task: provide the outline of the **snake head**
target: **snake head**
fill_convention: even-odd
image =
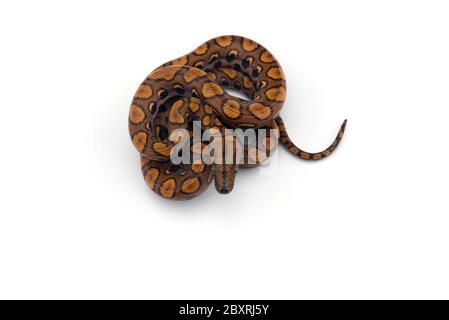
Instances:
[[[235,176],[238,170],[238,166],[234,164],[215,164],[213,169],[214,175],[214,181],[216,190],[221,194],[226,194],[230,193],[233,189]]]

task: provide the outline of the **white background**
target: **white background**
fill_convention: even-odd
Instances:
[[[449,298],[449,207],[448,202],[449,128],[449,7],[447,1],[169,1],[4,1],[0,6],[0,298],[253,298],[313,299],[318,298]],[[188,52],[210,38],[225,34],[237,34],[252,38],[270,49],[279,60],[287,77],[288,95],[282,114],[293,139],[307,151],[321,151],[332,141],[343,118],[348,118],[347,132],[338,150],[330,158],[314,163],[302,161],[280,149],[278,173],[261,176],[258,170],[240,171],[233,193],[223,197],[212,188],[190,202],[172,202],[158,198],[147,187],[140,172],[138,154],[129,140],[127,126],[128,108],[137,86],[157,65]]]

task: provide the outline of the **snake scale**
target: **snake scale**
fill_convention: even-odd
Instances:
[[[179,200],[191,199],[202,193],[214,180],[217,191],[221,193],[229,193],[233,188],[235,175],[239,166],[250,167],[249,163],[237,164],[218,163],[208,164],[201,160],[186,164],[174,164],[169,157],[176,142],[170,138],[175,129],[186,129],[191,135],[195,122],[201,123],[201,130],[215,130],[221,133],[228,128],[240,128],[245,131],[251,128],[278,129],[277,139],[294,155],[304,160],[318,160],[329,156],[338,146],[345,130],[346,120],[342,124],[337,136],[331,145],[322,152],[310,153],[302,150],[292,142],[288,135],[283,121],[279,115],[286,96],[286,82],[281,66],[272,54],[260,44],[244,37],[227,35],[214,38],[204,43],[188,54],[164,64],[151,72],[138,88],[133,99],[129,113],[129,130],[132,141],[141,156],[141,168],[147,184],[149,188],[164,198]],[[241,99],[229,94],[224,88],[232,88],[241,92],[249,100]],[[268,151],[272,150],[272,137],[267,136],[262,139]],[[256,165],[263,161],[257,157],[257,149],[244,145],[245,151],[249,153],[256,151]],[[200,143],[199,148],[192,147],[192,152],[201,153],[204,145]]]

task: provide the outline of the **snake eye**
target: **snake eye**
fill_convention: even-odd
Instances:
[[[238,90],[242,89],[241,88],[241,84],[237,81],[235,82],[234,83],[234,88]]]

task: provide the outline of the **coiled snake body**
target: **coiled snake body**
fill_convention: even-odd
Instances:
[[[266,128],[279,129],[278,139],[293,154],[305,160],[318,160],[330,155],[338,145],[344,133],[346,120],[342,125],[337,136],[332,144],[322,152],[310,153],[302,150],[293,143],[288,136],[283,122],[279,114],[286,96],[286,86],[284,74],[278,62],[268,50],[256,42],[240,36],[222,36],[207,41],[189,54],[168,62],[154,70],[139,87],[133,99],[129,114],[129,130],[133,144],[141,155],[141,168],[148,186],[158,194],[165,198],[180,200],[191,199],[205,190],[214,179],[216,188],[221,194],[232,191],[237,164],[207,164],[201,161],[196,161],[190,164],[173,164],[169,157],[175,142],[170,137],[173,130],[182,128],[192,132],[194,120],[201,121],[201,130],[214,130],[222,132],[227,128]],[[232,96],[225,91],[223,87],[232,87],[249,97],[249,101]],[[263,141],[269,151],[273,149],[269,136]],[[192,149],[193,153],[202,151],[203,145],[197,150]],[[252,153],[247,145],[245,151]],[[257,157],[256,165],[261,163]],[[241,166],[250,166],[245,163]]]

